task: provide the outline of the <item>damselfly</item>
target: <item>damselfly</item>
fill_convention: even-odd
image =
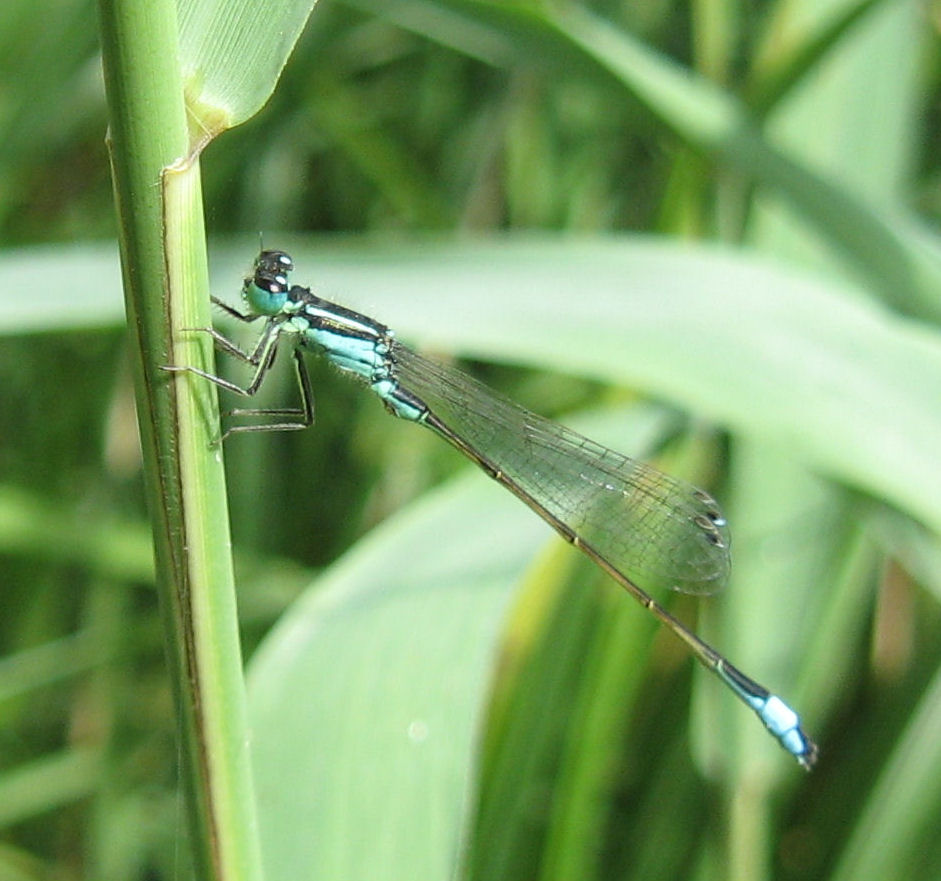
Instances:
[[[695,656],[756,713],[769,732],[808,770],[816,761],[817,747],[801,728],[798,714],[781,699],[743,673],[673,616],[638,583],[664,583],[683,592],[710,593],[724,585],[730,566],[728,525],[716,502],[707,493],[545,419],[500,396],[461,371],[427,359],[399,343],[389,328],[366,316],[316,296],[306,287],[288,284],[294,261],[283,251],[265,250],[257,257],[252,275],[245,279],[242,294],[249,311],[245,314],[213,298],[228,314],[246,323],[264,318],[264,327],[252,351],[246,352],[213,328],[206,329],[220,350],[251,365],[255,371],[247,388],[193,367],[167,367],[196,374],[231,392],[253,397],[272,367],[279,344],[286,339],[292,350],[303,406],[276,410],[233,410],[232,414],[278,416],[281,421],[231,427],[223,437],[236,432],[301,429],[313,424],[313,395],[301,352],[306,349],[325,357],[343,371],[365,381],[393,415],[429,427],[534,510],[565,539],[579,549],[688,645]]]

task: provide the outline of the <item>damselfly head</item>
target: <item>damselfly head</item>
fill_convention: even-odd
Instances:
[[[294,263],[290,255],[283,251],[277,250],[263,250],[254,261],[254,276],[285,276],[294,269]]]
[[[285,252],[278,250],[262,250],[254,262],[253,275],[244,279],[242,295],[255,314],[274,315],[281,310],[288,298],[289,284],[287,274],[294,269],[293,259]]]

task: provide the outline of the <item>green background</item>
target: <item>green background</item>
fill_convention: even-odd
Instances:
[[[267,877],[327,879],[936,878],[941,861],[936,831],[941,809],[941,584],[936,534],[941,527],[941,249],[938,238],[939,45],[937,8],[914,2],[501,3],[320,0],[265,108],[252,115],[290,48],[289,5],[246,22],[248,4],[216,4],[240,20],[249,47],[188,75],[187,84],[228,109],[230,125],[201,155],[213,294],[234,303],[259,241],[294,254],[298,281],[382,320],[422,351],[452,360],[527,406],[710,489],[726,508],[733,534],[733,579],[716,599],[673,598],[672,609],[751,675],[793,703],[822,748],[818,769],[804,775],[743,709],[617,588],[566,548],[532,514],[425,431],[391,420],[378,403],[323,365],[312,364],[318,423],[307,433],[233,438],[225,449],[263,855]],[[161,641],[123,317],[94,4],[77,0],[8,0],[0,14],[0,674],[0,879],[175,879],[189,874],[174,711]],[[183,3],[183,62],[211,52],[198,39],[210,4]],[[288,371],[277,371],[264,400],[281,404],[295,392]]]

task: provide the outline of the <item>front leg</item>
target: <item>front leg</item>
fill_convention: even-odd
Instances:
[[[231,340],[226,337],[214,328],[208,327],[206,328],[196,328],[190,329],[194,332],[207,333],[212,339],[216,348],[220,351],[239,360],[257,367],[257,361],[256,350],[251,353],[247,353]]]
[[[234,342],[213,327],[189,328],[182,328],[187,332],[208,334],[212,339],[216,348],[226,354],[256,367],[260,364],[260,353],[267,347],[270,335],[275,331],[277,326],[270,319],[251,353],[245,352]],[[213,301],[221,305],[232,315],[246,321],[251,321],[260,316],[244,316],[213,298]]]
[[[192,328],[190,331],[208,333],[221,351],[252,365],[256,368],[250,384],[244,388],[230,381],[195,367],[168,365],[161,367],[166,371],[179,373],[186,372],[202,377],[227,390],[246,396],[254,396],[261,386],[266,375],[273,363],[279,340],[280,326],[270,321],[262,334],[252,353],[246,353],[230,340],[213,328]]]
[[[261,315],[255,315],[241,312],[227,303],[211,295],[211,302],[220,308],[232,317],[246,323],[250,323],[262,317]]]

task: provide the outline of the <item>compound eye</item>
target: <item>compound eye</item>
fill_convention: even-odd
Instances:
[[[270,274],[259,270],[255,274],[253,282],[260,289],[270,294],[279,294],[287,292],[288,288],[288,281],[285,275]]]

